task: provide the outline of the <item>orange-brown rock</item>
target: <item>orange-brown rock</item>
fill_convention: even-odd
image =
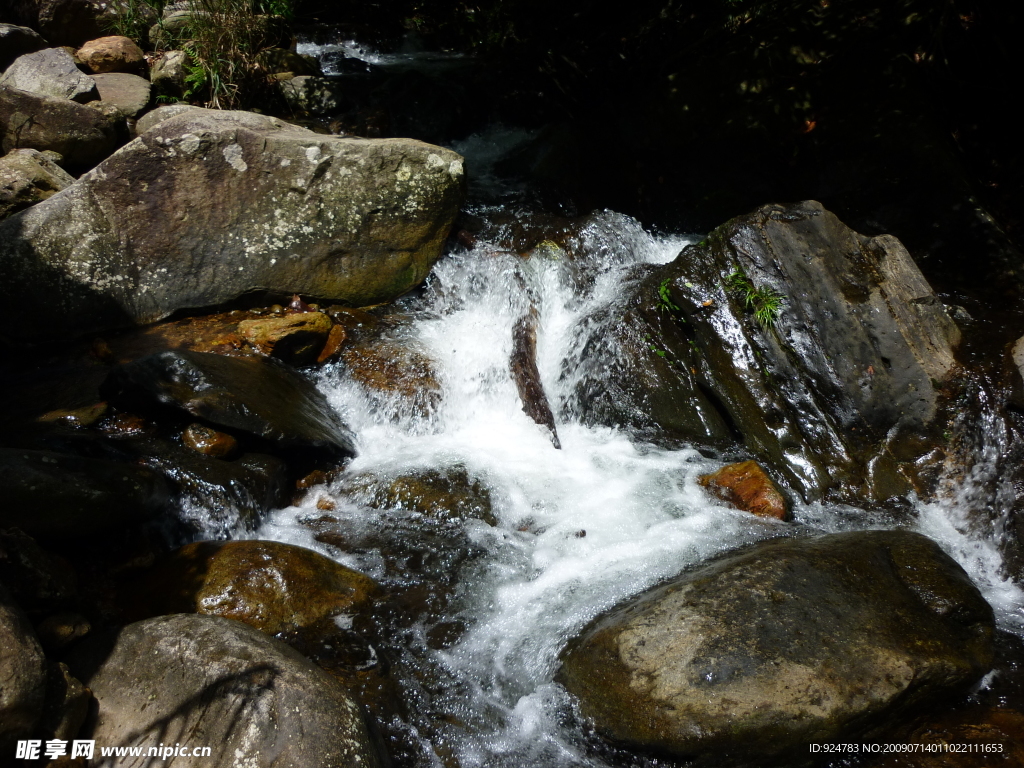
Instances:
[[[84,427],[93,425],[107,414],[108,410],[107,403],[101,402],[93,405],[80,408],[68,409],[58,409],[50,411],[37,418],[38,422],[61,422],[78,427]]]
[[[182,441],[189,448],[201,454],[217,458],[227,458],[236,453],[238,446],[237,439],[226,433],[218,431],[202,424],[195,423],[188,426],[182,433]]]
[[[293,631],[314,625],[338,615],[358,613],[378,595],[379,587],[373,579],[339,564],[311,550],[278,542],[241,540],[225,542],[204,541],[190,544],[178,550],[155,569],[140,591],[141,610],[147,615],[187,612],[222,616],[246,623],[269,634]]]
[[[340,350],[346,338],[346,333],[343,327],[339,325],[333,325],[331,329],[323,348],[317,358],[317,363],[323,363],[328,361],[335,357]]]
[[[740,509],[761,517],[770,517],[782,520],[789,520],[789,513],[785,498],[775,484],[756,461],[751,460],[728,465],[711,474],[701,476],[698,481],[718,497]]]
[[[322,312],[295,312],[276,316],[270,316],[241,321],[238,326],[238,332],[253,348],[263,354],[276,357],[291,363],[301,365],[316,361],[323,350],[333,326],[331,318]]]
[[[85,43],[77,52],[78,59],[93,73],[102,73],[123,72],[134,73],[140,70],[144,64],[144,53],[130,38],[115,35],[99,38]]]
[[[436,376],[433,361],[424,354],[397,342],[385,341],[376,343],[349,347],[342,351],[341,356],[351,377],[366,389],[394,400],[395,405],[400,403],[404,409],[426,417],[437,408],[441,397],[441,388]]]

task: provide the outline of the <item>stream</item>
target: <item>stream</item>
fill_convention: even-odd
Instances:
[[[765,520],[735,510],[700,488],[697,478],[727,463],[690,447],[669,448],[648,444],[625,428],[592,425],[581,403],[581,393],[601,388],[617,350],[604,339],[643,265],[666,264],[698,236],[647,232],[634,218],[608,211],[594,214],[576,234],[572,254],[546,241],[525,256],[503,248],[514,222],[530,227],[523,207],[530,190],[494,171],[500,161],[532,138],[531,131],[499,125],[452,145],[467,158],[471,216],[486,223],[488,234],[470,247],[454,245],[436,265],[424,288],[393,306],[384,341],[430,362],[439,393],[418,401],[368,390],[340,362],[318,373],[318,385],[358,436],[358,455],[341,478],[308,494],[300,504],[276,511],[255,531],[235,531],[237,537],[269,539],[305,546],[372,576],[409,608],[376,618],[368,665],[389,666],[406,707],[381,725],[397,766],[519,767],[660,765],[659,761],[614,753],[585,731],[566,691],[554,681],[560,651],[591,619],[632,595],[720,553],[766,538],[789,535],[797,525],[834,532],[906,525],[937,540],[968,572],[996,611],[997,626],[1010,633],[1024,636],[1024,592],[1003,576],[997,534],[972,528],[970,511],[988,508],[997,521],[1006,511],[989,491],[1002,449],[995,421],[978,432],[971,470],[962,482],[949,477],[937,502],[910,499],[908,516],[827,503],[794,504],[794,523]],[[385,485],[397,478],[429,476],[459,480],[485,498],[490,517],[439,518],[400,502],[383,503],[352,491],[351,477]],[[456,57],[409,52],[383,55],[353,41],[337,39],[325,44],[300,41],[299,52],[317,56],[327,74],[359,76],[358,67],[436,72],[466,65]],[[554,416],[561,449],[555,447],[550,433],[526,414],[510,369],[516,325],[531,310],[537,311],[537,368]],[[339,616],[342,630],[352,622]]]
[[[697,483],[698,476],[723,465],[691,448],[670,450],[641,442],[624,429],[586,426],[577,407],[580,388],[599,381],[613,352],[598,344],[638,265],[671,261],[690,237],[652,235],[628,217],[606,211],[591,218],[578,235],[584,258],[571,259],[554,246],[536,248],[529,260],[485,242],[452,251],[437,264],[422,294],[402,301],[392,340],[433,360],[443,395],[433,408],[412,412],[402,400],[369,393],[337,366],[322,371],[318,385],[359,436],[359,454],[345,474],[388,479],[428,472],[463,472],[489,494],[496,526],[474,518],[447,529],[412,509],[363,505],[338,482],[273,515],[251,536],[308,546],[378,579],[389,592],[411,591],[444,581],[452,593],[438,612],[382,626],[383,653],[397,664],[411,711],[389,729],[417,746],[408,754],[409,764],[477,766],[616,766],[615,756],[599,755],[582,735],[566,693],[553,680],[560,650],[590,619],[628,597],[718,553],[764,538],[788,535],[794,525],[754,518],[713,499]],[[999,575],[1001,562],[995,543],[967,533],[965,510],[984,501],[981,479],[999,446],[980,445],[975,477],[942,502],[914,504],[913,527],[939,541],[968,571],[995,609],[1002,629],[1024,631],[1024,593]],[[515,323],[532,304],[538,311],[537,365],[555,416],[562,449],[554,449],[549,433],[526,415],[508,368]],[[889,517],[846,505],[795,505],[795,523],[831,532],[892,526]],[[334,508],[326,517],[356,545],[349,553],[318,541],[311,521],[322,520],[325,496]],[[432,533],[413,545],[420,557],[379,544],[391,536],[416,536],[419,529]],[[465,557],[448,558],[446,535],[460,542]],[[439,643],[434,638],[452,626],[456,636]]]

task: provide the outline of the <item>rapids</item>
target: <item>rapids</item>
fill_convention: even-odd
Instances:
[[[581,258],[570,259],[562,249],[544,244],[527,260],[487,242],[451,251],[437,264],[422,293],[402,301],[393,338],[435,360],[444,395],[430,412],[411,413],[401,401],[367,393],[337,365],[322,371],[318,384],[357,434],[359,454],[346,472],[387,478],[427,470],[462,469],[490,491],[497,527],[472,519],[462,526],[471,556],[446,560],[437,539],[423,539],[422,548],[439,561],[453,592],[440,611],[381,627],[382,651],[401,671],[409,716],[388,726],[388,737],[414,745],[399,764],[444,766],[443,755],[455,757],[459,766],[618,766],[615,755],[601,754],[581,731],[565,692],[553,681],[559,651],[590,619],[623,599],[718,553],[766,537],[786,535],[791,525],[753,518],[712,499],[697,485],[697,477],[722,465],[691,448],[670,450],[641,442],[622,429],[585,425],[575,395],[581,385],[598,385],[613,351],[598,343],[638,265],[671,261],[690,237],[654,236],[629,217],[604,211],[579,232]],[[309,546],[379,579],[388,590],[408,590],[430,579],[382,546],[344,552],[316,541],[308,522],[322,515],[316,499],[332,495],[332,515],[354,540],[376,541],[401,527],[415,531],[420,514],[400,508],[373,510],[339,493],[337,484],[297,505],[275,512],[253,536]],[[996,547],[966,525],[965,510],[978,501],[976,484],[966,483],[937,503],[916,503],[913,526],[938,540],[970,573],[995,608],[1001,627],[1019,632],[1024,628],[1024,593],[1000,576]],[[547,432],[525,414],[509,370],[514,324],[532,305],[538,312],[537,362],[563,447],[556,451]],[[818,503],[795,506],[795,522],[830,531],[892,526],[892,517],[851,507]],[[454,624],[462,629],[451,642],[431,642],[432,630]],[[979,473],[993,446],[979,446]]]

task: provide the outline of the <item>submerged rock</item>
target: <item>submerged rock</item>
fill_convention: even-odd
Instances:
[[[930,539],[905,531],[875,531],[767,541],[722,558],[653,589],[595,620],[563,653],[559,680],[579,699],[581,710],[605,737],[633,746],[717,765],[730,760],[740,764],[806,753],[808,743],[857,738],[894,724],[902,715],[939,698],[960,692],[987,672],[993,657],[993,613],[965,572]]]
[[[57,311],[64,320],[59,335],[155,321],[180,309],[216,306],[253,291],[333,299],[360,306],[391,300],[423,281],[440,252],[462,198],[463,158],[448,150],[407,139],[368,141],[321,135],[257,113],[189,109],[160,121],[64,193],[0,226],[3,292]],[[51,330],[27,321],[9,332],[11,337],[27,343],[53,334]]]
[[[268,634],[276,634],[310,627],[326,619],[353,615],[366,607],[379,592],[379,587],[371,578],[339,564],[311,550],[279,542],[244,540],[227,542],[199,541],[181,548],[160,564],[142,586],[140,598],[150,613],[190,612],[221,616],[243,622]]]
[[[97,710],[80,735],[108,746],[141,746],[144,751],[162,744],[188,743],[211,748],[211,755],[193,762],[214,768],[235,767],[240,759],[253,768],[328,768],[334,766],[380,766],[359,706],[341,684],[286,645],[244,624],[215,616],[175,615],[142,621],[127,626],[111,638],[101,638],[78,649],[67,662],[72,672],[94,693]],[[202,734],[201,744],[194,734]]]
[[[654,353],[674,362],[674,381],[711,405],[749,452],[808,500],[833,489],[879,501],[910,491],[916,479],[914,461],[934,446],[941,389],[955,368],[954,351],[961,337],[958,329],[901,244],[891,236],[864,237],[852,231],[814,201],[792,205],[771,205],[724,224],[699,245],[689,246],[672,263],[653,269],[642,283],[634,301]],[[653,389],[637,377],[641,397],[667,386],[656,377]],[[689,401],[678,400],[677,409],[693,408]]]
[[[396,508],[409,510],[440,520],[456,520],[479,519],[492,526],[497,525],[489,489],[478,479],[472,478],[463,465],[448,468],[406,474],[395,477],[383,477],[370,473],[341,478],[337,491],[357,502],[378,509]]]
[[[719,497],[740,509],[758,516],[786,520],[790,517],[785,498],[771,479],[755,461],[747,461],[728,465],[710,474],[701,476],[698,482]]]
[[[354,436],[323,396],[310,382],[288,366],[271,358],[253,357],[230,357],[200,352],[168,351],[118,366],[108,376],[103,388],[111,401],[144,408],[168,406],[217,425],[247,433],[287,449],[318,452],[339,459],[355,455]]]

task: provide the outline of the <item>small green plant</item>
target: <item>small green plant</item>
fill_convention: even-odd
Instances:
[[[660,282],[658,289],[659,301],[664,308],[672,311],[679,312],[680,308],[671,300],[670,278],[666,278]]]
[[[775,324],[780,316],[784,299],[783,295],[770,287],[755,288],[741,268],[736,267],[732,273],[726,278],[725,285],[728,291],[738,296],[747,310],[753,312],[756,320],[762,327],[767,328]]]

